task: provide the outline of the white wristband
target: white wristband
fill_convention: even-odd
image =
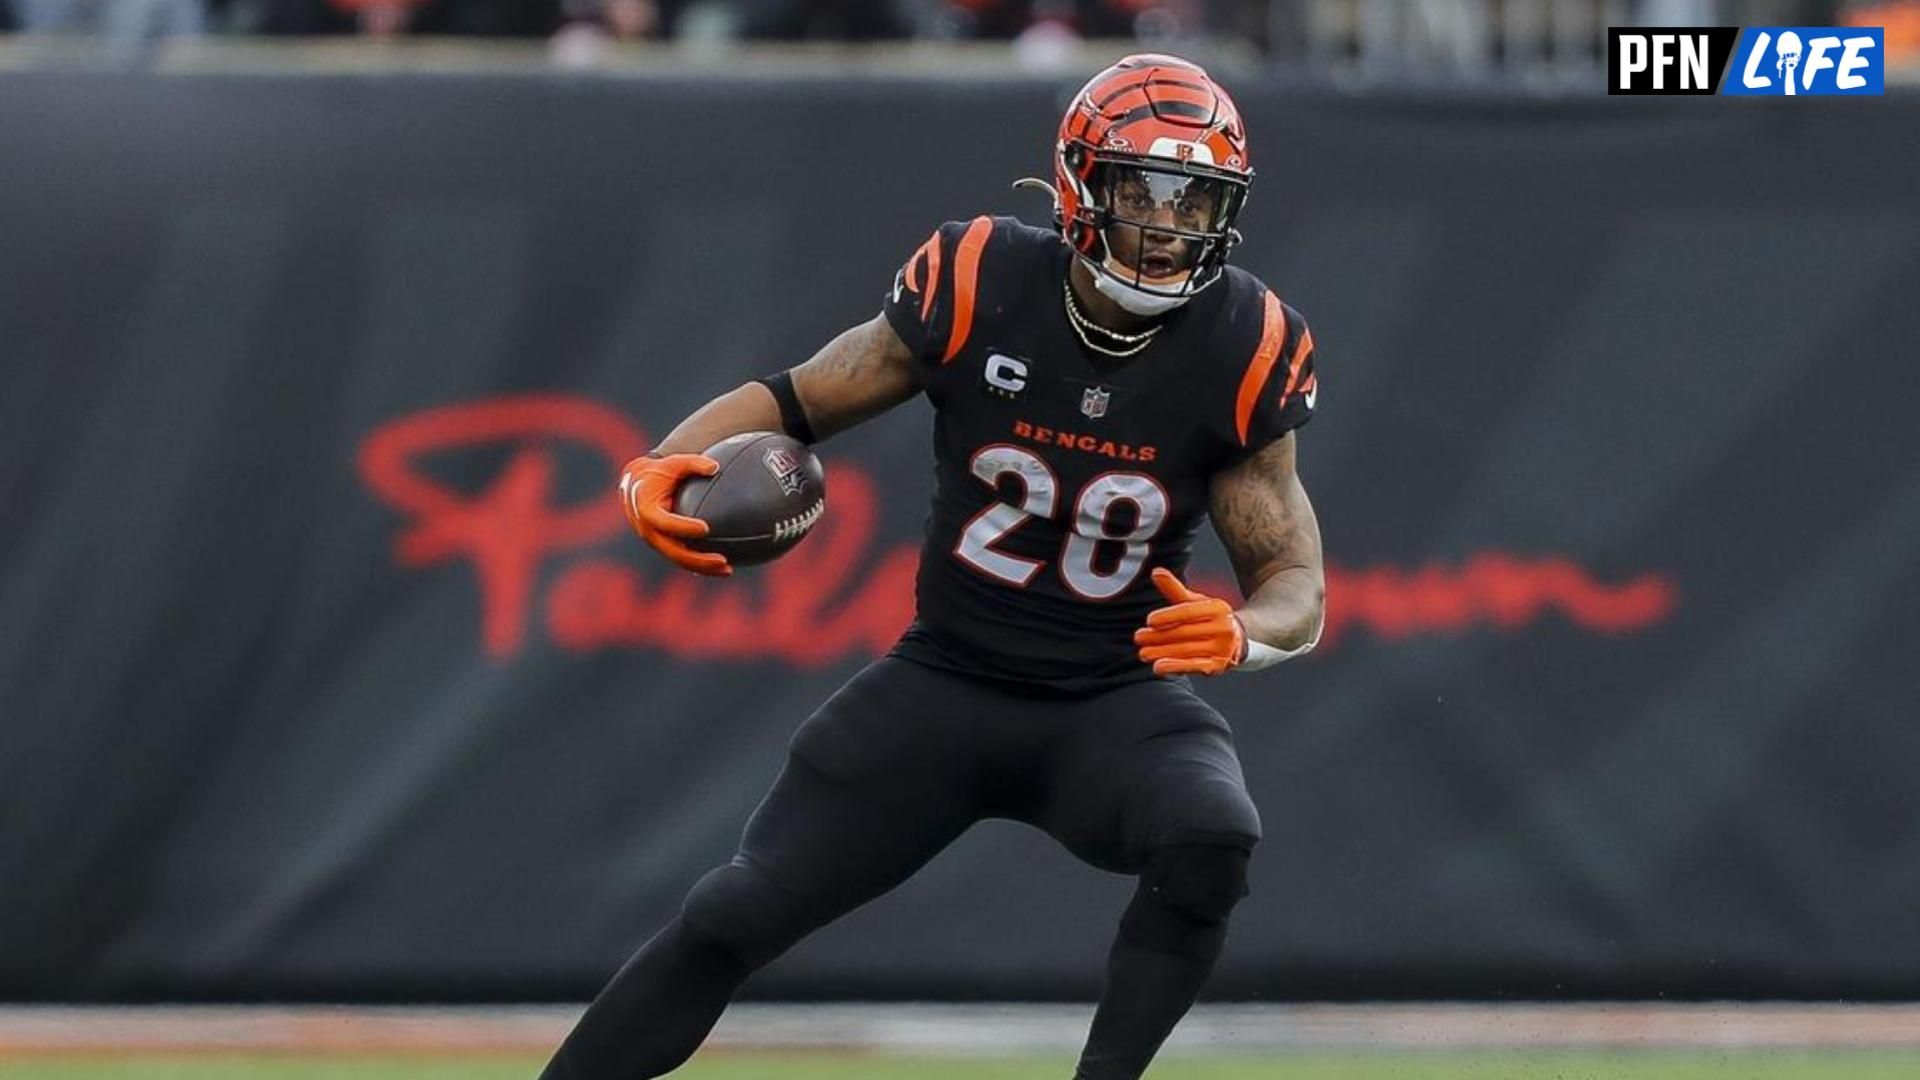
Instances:
[[[1275,647],[1247,638],[1246,654],[1233,670],[1242,671],[1257,671],[1304,655],[1312,651],[1319,641],[1323,624],[1305,644],[1290,650]],[[1242,624],[1242,634],[1246,632]]]
[[[1249,641],[1246,656],[1235,669],[1241,671],[1256,671],[1304,655],[1313,650],[1318,641],[1311,641],[1292,650],[1284,650],[1258,642]]]

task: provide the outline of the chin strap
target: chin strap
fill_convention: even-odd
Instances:
[[[1154,316],[1167,313],[1185,304],[1191,297],[1192,293],[1176,296],[1165,296],[1136,288],[1120,280],[1109,271],[1089,261],[1095,287],[1098,291],[1132,314],[1143,316]]]

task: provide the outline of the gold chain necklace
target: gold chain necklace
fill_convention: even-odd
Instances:
[[[1080,311],[1072,292],[1070,276],[1063,284],[1065,304],[1070,324],[1083,344],[1090,349],[1110,356],[1123,357],[1134,355],[1146,348],[1163,327],[1157,325],[1137,334],[1128,334],[1108,329],[1095,323]],[[1115,349],[1096,344],[1089,336],[1089,331],[1093,332],[1130,347]]]

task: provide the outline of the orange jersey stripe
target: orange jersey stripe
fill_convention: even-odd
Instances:
[[[1298,380],[1306,357],[1312,352],[1313,345],[1310,328],[1303,327],[1301,337],[1297,342],[1289,361],[1288,377],[1280,397],[1283,406],[1288,398],[1297,388],[1304,390],[1304,387],[1298,387]]]
[[[943,365],[951,361],[964,346],[970,334],[975,302],[979,267],[982,252],[992,230],[992,221],[987,215],[974,218],[957,247],[954,273],[955,305],[948,345],[941,361]]]
[[[936,230],[910,257],[905,268],[904,280],[907,287],[922,297],[921,318],[925,322],[931,307],[934,293],[937,287],[941,244],[940,233]],[[920,276],[924,265],[930,268],[924,287]]]
[[[1240,385],[1236,403],[1236,429],[1241,445],[1246,445],[1252,416],[1263,389],[1279,356],[1287,334],[1287,323],[1283,307],[1277,295],[1269,290],[1265,295],[1262,335]]]
[[[922,250],[926,252],[928,265],[927,286],[922,294],[921,311],[922,322],[926,323],[930,316],[939,281],[942,255],[941,237],[937,229]]]

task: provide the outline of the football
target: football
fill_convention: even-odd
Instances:
[[[694,550],[724,554],[736,567],[763,564],[784,554],[802,540],[825,512],[824,472],[820,461],[804,444],[779,432],[746,432],[726,438],[703,452],[718,463],[721,470],[712,477],[694,477],[681,484],[675,496],[674,512],[706,521],[710,529],[708,536],[687,542]]]

